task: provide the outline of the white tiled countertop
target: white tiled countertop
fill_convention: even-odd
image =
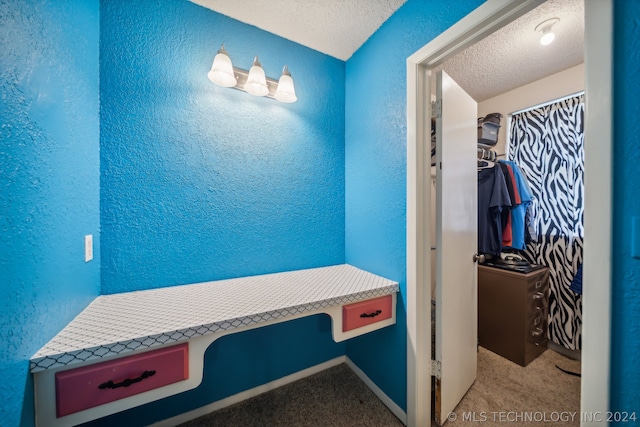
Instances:
[[[398,283],[345,264],[332,266],[238,278],[111,295],[99,296],[57,335],[31,358],[30,369],[34,372],[159,346],[192,338],[285,317],[398,292]]]

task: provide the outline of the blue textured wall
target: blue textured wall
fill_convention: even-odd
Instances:
[[[158,2],[107,1],[101,5],[101,161],[102,290],[104,294],[344,263],[344,63],[304,47],[183,0]],[[289,105],[215,85],[206,78],[214,56],[223,42],[236,66],[247,69],[257,53],[268,76],[278,78],[285,63],[293,74],[299,101]]]
[[[406,137],[406,58],[412,54],[481,4],[481,0],[446,2],[427,0],[409,0],[347,62],[346,75],[346,259],[348,263],[400,282],[401,290],[398,306],[398,322],[396,326],[347,342],[347,354],[389,397],[406,410]]]
[[[0,352],[0,424],[8,427],[33,425],[33,385],[27,361],[99,293],[100,270],[99,237],[99,125],[98,60],[99,12],[98,1],[21,0],[0,2],[0,214],[0,334],[2,341]],[[93,234],[95,244],[94,261],[85,264],[83,250],[84,234]]]
[[[614,5],[614,128],[614,143],[613,162],[614,166],[613,219],[612,329],[611,388],[611,406],[613,410],[633,412],[640,418],[640,315],[640,260],[631,257],[632,217],[640,217],[640,199],[638,195],[640,176],[637,169],[640,162],[640,106],[638,102],[640,91],[638,83],[640,64],[640,1],[615,0]]]
[[[100,30],[102,292],[106,294],[242,276],[344,263],[344,62],[182,0],[155,2],[109,1],[101,2]],[[197,390],[99,421],[120,424],[134,420],[144,424],[178,414],[344,354],[346,345],[333,343],[326,315],[275,326],[253,333],[235,334],[215,343],[207,352],[204,383]],[[222,42],[237,67],[248,69],[257,53],[268,76],[278,78],[285,63],[293,75],[299,101],[290,105],[212,84],[206,75]]]
[[[410,0],[346,64],[346,104],[344,104],[344,64],[185,2],[102,2],[102,224],[109,236],[102,248],[111,253],[103,260],[106,293],[345,261],[400,281],[399,325],[377,333],[386,345],[374,358],[369,351],[374,335],[348,342],[347,354],[401,406],[405,407],[405,58],[480,3]],[[33,426],[32,384],[27,360],[99,292],[98,1],[0,0],[0,419],[3,426]],[[640,399],[640,262],[630,257],[631,217],[640,215],[635,189],[640,185],[637,172],[640,2],[615,0],[615,105],[612,408],[637,412]],[[168,417],[288,372],[268,362],[282,349],[294,371],[325,360],[344,349],[328,345],[328,320],[321,316],[223,338],[206,352],[205,387],[124,414],[142,423]],[[247,68],[253,54],[259,53],[268,75],[276,77],[287,62],[295,78],[300,102],[291,106],[216,87],[205,79],[218,44],[225,42],[236,65]],[[345,239],[341,208],[334,196],[346,171],[346,256],[340,239]],[[94,233],[96,261],[82,263],[82,235]],[[276,343],[266,358],[251,359],[247,341]],[[303,336],[311,327],[317,330],[317,339],[295,346],[286,336]],[[367,85],[355,79],[363,69],[373,73]],[[276,266],[265,251],[283,255]],[[245,219],[256,236],[243,231]],[[343,117],[346,105],[346,155]]]

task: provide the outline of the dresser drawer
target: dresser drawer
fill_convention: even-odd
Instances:
[[[548,269],[544,269],[539,272],[533,276],[527,279],[528,283],[527,288],[529,294],[533,294],[537,292],[545,293],[548,289],[549,283],[548,277],[549,273]]]
[[[527,342],[525,351],[528,352],[539,346],[547,340],[547,319],[546,321],[547,314],[545,309],[540,312],[533,315],[528,319],[527,332]]]
[[[536,292],[532,294],[528,295],[527,299],[528,305],[528,314],[532,314],[544,311],[548,305],[548,295],[546,291],[544,292]]]
[[[534,276],[528,279],[527,290],[528,314],[532,314],[544,311],[548,305],[549,281],[549,274],[547,268]]]
[[[55,378],[56,404],[56,416],[60,417],[157,388],[183,380],[188,379],[188,343],[182,344],[118,359],[56,373]]]
[[[344,332],[387,319],[392,318],[392,295],[388,295],[381,297],[343,306],[342,313],[343,332]]]

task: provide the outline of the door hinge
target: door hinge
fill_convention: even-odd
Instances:
[[[431,117],[434,118],[440,118],[442,114],[442,100],[431,101]]]
[[[437,378],[441,378],[441,362],[437,360],[431,360],[431,376],[433,376]]]

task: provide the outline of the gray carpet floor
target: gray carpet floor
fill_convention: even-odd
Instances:
[[[180,426],[184,427],[348,427],[404,426],[345,363],[231,406],[216,411]]]
[[[580,362],[548,350],[526,367],[522,367],[481,347],[478,353],[478,373],[476,381],[462,400],[445,426],[457,427],[470,426],[494,426],[507,425],[511,427],[526,426],[550,427],[561,426],[579,426],[578,414],[571,420],[571,414],[579,413],[580,391],[580,378],[563,373],[556,366],[575,372],[580,372]],[[399,427],[403,425],[344,363],[319,373],[183,424],[180,427],[362,427]],[[525,417],[529,417],[534,421],[524,422]]]
[[[445,426],[457,427],[482,425],[487,426],[543,426],[547,427],[564,426],[579,426],[580,396],[580,378],[561,372],[556,366],[572,372],[580,372],[580,362],[566,357],[551,350],[546,351],[525,368],[480,347],[478,355],[478,371],[476,381],[453,412],[451,420]]]

